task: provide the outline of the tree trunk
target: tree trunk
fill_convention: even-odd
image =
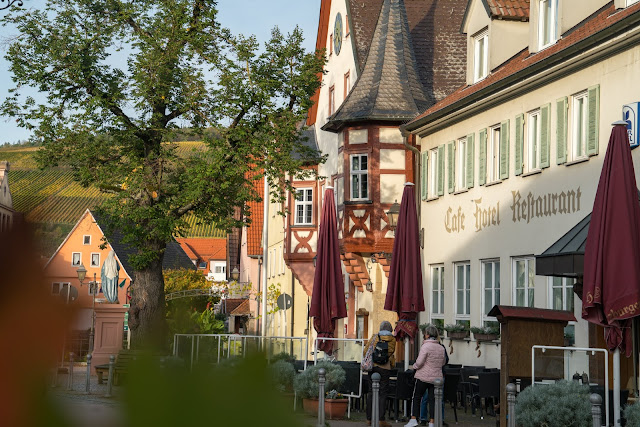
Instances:
[[[165,313],[165,301],[163,271],[162,269],[163,251],[161,250],[160,258],[151,262],[145,269],[134,271],[133,294],[129,311],[129,325],[131,329],[132,343],[133,348],[145,348],[153,350],[163,350],[167,348],[167,331]]]

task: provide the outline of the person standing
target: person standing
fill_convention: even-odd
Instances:
[[[395,366],[395,358],[394,356],[396,341],[392,333],[393,329],[390,321],[383,321],[380,325],[380,329],[378,333],[372,335],[363,351],[363,355],[366,354],[370,347],[374,345],[373,352],[373,369],[369,373],[369,392],[367,396],[366,416],[368,425],[371,425],[372,411],[372,383],[371,376],[376,372],[380,374],[379,403],[379,427],[390,427],[391,425],[384,420],[384,416],[391,372],[391,368]],[[384,350],[386,346],[386,355]]]
[[[434,383],[436,379],[443,379],[442,367],[446,364],[445,349],[438,341],[438,331],[435,326],[431,325],[425,329],[424,334],[425,339],[422,345],[417,359],[413,366],[415,370],[415,381],[411,406],[411,419],[404,427],[414,427],[419,425],[417,419],[420,415],[420,403],[425,391],[428,391],[428,398],[429,414],[430,418],[429,423],[429,427],[434,427],[434,421],[433,417],[435,404],[434,387]]]

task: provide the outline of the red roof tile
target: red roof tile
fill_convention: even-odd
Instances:
[[[484,0],[489,7],[491,11],[492,16],[504,19],[527,20],[529,19],[530,0]]]
[[[226,239],[196,238],[178,238],[177,240],[183,249],[191,259],[203,260],[207,261],[212,260],[226,260],[227,256]]]
[[[262,248],[263,218],[263,202],[249,202],[248,205],[251,215],[251,223],[247,228],[247,256],[258,256],[262,255]],[[254,181],[254,189],[258,194],[262,195],[264,191],[264,183],[263,179]]]
[[[485,79],[473,85],[461,87],[449,96],[437,103],[406,125],[407,128],[412,130],[420,126],[423,119],[455,104],[465,105],[464,101],[472,95],[484,89],[491,91],[492,87],[503,88],[499,83],[507,78],[525,70],[532,66],[561,52],[607,28],[640,10],[640,3],[616,12],[615,5],[611,1],[607,6],[602,8],[577,26],[572,29],[553,45],[539,52],[530,54],[528,48],[522,51],[495,70]]]

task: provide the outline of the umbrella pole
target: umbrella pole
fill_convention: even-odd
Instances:
[[[409,338],[405,336],[404,341],[404,367],[405,371],[409,369],[410,348]]]
[[[619,348],[616,348],[613,353],[613,393],[614,415],[614,427],[620,427],[620,352]]]

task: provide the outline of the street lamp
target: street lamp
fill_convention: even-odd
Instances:
[[[237,267],[234,267],[230,275],[232,280],[236,281],[239,279],[240,273]]]
[[[397,202],[397,199],[387,212],[386,213],[387,216],[389,221],[389,226],[392,231],[395,230],[400,210],[400,206]]]
[[[94,271],[93,276],[93,281],[88,283],[90,291],[92,295],[92,318],[90,335],[89,348],[90,353],[93,353],[94,341],[95,315],[95,297],[97,289],[96,273]],[[87,272],[86,268],[81,264],[77,270],[77,275],[81,286],[82,286]]]

